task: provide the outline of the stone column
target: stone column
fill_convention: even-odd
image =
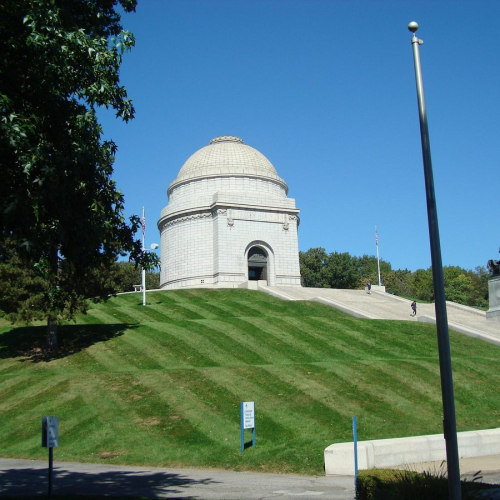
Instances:
[[[489,291],[489,309],[486,313],[487,320],[500,321],[500,276],[496,277],[490,278],[488,283]]]

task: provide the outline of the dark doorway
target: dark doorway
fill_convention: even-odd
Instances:
[[[249,250],[248,255],[248,280],[267,280],[267,252],[260,247],[254,247]]]

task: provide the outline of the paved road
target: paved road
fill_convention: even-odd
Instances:
[[[354,500],[354,477],[350,476],[311,477],[307,476],[236,472],[213,470],[153,468],[71,463],[67,462],[54,462],[53,494],[68,494],[75,493],[79,495],[136,496],[155,498],[184,499],[294,499],[305,500],[323,498],[331,500]],[[0,459],[0,496],[16,496],[47,493],[47,462],[43,461],[4,459]],[[500,484],[500,456],[491,456],[460,460],[462,477],[471,477],[476,471],[482,471],[483,482]],[[436,462],[411,465],[411,470],[439,471],[440,463]],[[483,498],[500,499],[500,489],[496,489]]]
[[[324,498],[335,500],[354,500],[354,480],[353,476],[317,477],[254,473],[243,473],[213,470],[145,468],[54,462],[53,494],[104,495],[138,496],[175,499],[298,499],[302,500]],[[47,462],[39,461],[0,459],[0,496],[12,495],[43,494],[47,493]]]

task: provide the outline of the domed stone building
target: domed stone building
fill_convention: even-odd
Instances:
[[[284,285],[300,285],[300,276],[297,231],[299,220],[295,200],[287,197],[288,187],[267,158],[237,137],[224,136],[212,139],[208,145],[195,152],[184,164],[166,192],[170,203],[162,210],[158,225],[161,240],[161,271],[160,284],[162,288],[174,289],[186,287],[243,287],[258,281],[269,286]]]

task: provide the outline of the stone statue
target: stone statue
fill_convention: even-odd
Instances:
[[[500,276],[500,261],[498,260],[488,260],[487,265],[489,271],[492,276],[493,277]],[[499,251],[500,253],[500,248]]]

